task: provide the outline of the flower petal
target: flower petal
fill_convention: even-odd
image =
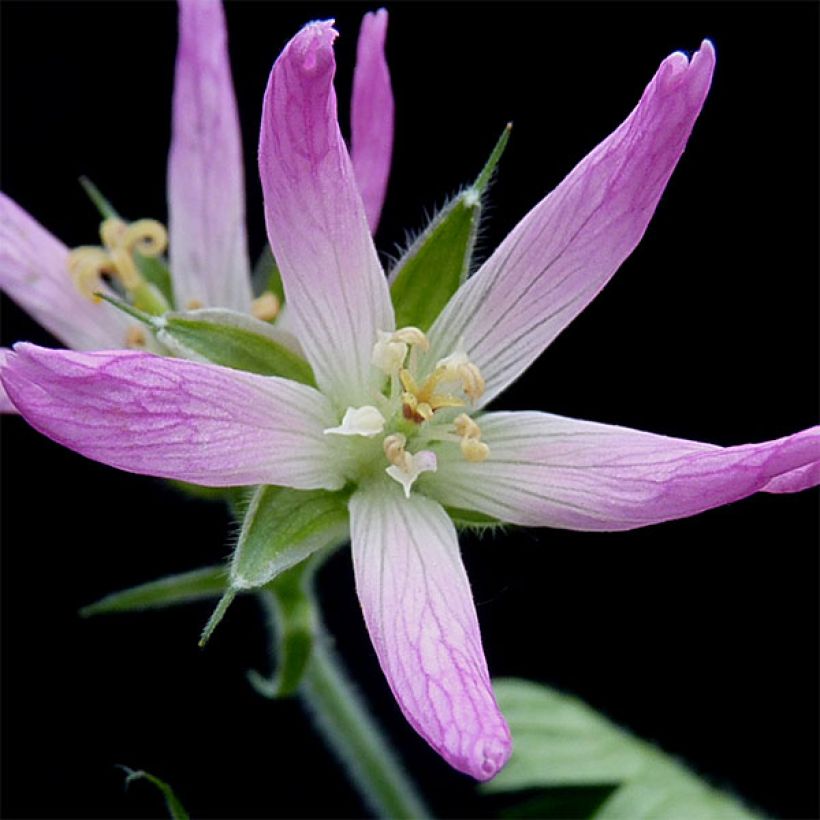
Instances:
[[[61,342],[76,349],[118,348],[125,346],[127,329],[134,322],[109,305],[94,303],[81,295],[74,286],[67,264],[68,249],[10,198],[0,192],[0,288]]]
[[[338,127],[333,79],[335,66],[332,44],[337,34],[328,21],[309,24],[290,41],[273,67],[264,100],[259,160],[269,241],[281,271],[294,328],[321,388],[336,400],[339,407],[371,404],[374,372],[370,360],[378,331],[393,331],[394,319],[386,280],[375,251],[349,157]]]
[[[371,232],[376,233],[386,192],[392,156],[394,129],[394,100],[384,48],[388,17],[388,13],[384,8],[363,17],[359,35],[351,104],[351,158],[357,183],[361,194]]]
[[[252,297],[245,222],[245,192],[240,127],[232,82],[223,9],[220,0],[179,0],[179,36],[173,102],[172,139],[168,169],[170,256],[177,306],[183,310],[193,301],[212,307],[228,308],[245,312],[249,310]]]
[[[819,461],[782,475],[776,477],[765,486],[764,491],[774,493],[790,493],[799,492],[820,485],[820,461]]]
[[[416,494],[405,500],[398,486],[386,488],[380,486],[356,493],[350,501],[352,550],[357,590],[370,636],[391,689],[405,717],[421,736],[455,768],[480,780],[490,779],[506,763],[511,751],[510,733],[492,692],[471,591],[460,555],[455,528],[439,504]]]
[[[81,353],[49,350],[28,344],[18,344],[0,374],[8,393],[23,416],[36,429],[61,444],[88,457],[123,470],[213,486],[276,484],[301,489],[339,489],[344,481],[335,473],[322,430],[335,419],[327,400],[314,389],[280,378],[259,376],[222,367],[166,358],[143,352]]]
[[[632,114],[521,221],[475,275],[454,296],[432,328],[430,362],[453,351],[463,339],[465,350],[481,370],[487,385],[481,404],[485,404],[517,378],[605,285],[641,239],[670,176],[683,150],[708,91],[714,66],[714,49],[707,40],[689,62],[683,53],[673,53],[661,65]]]
[[[424,489],[446,505],[476,510],[508,522],[525,525],[604,531],[626,530],[683,517],[732,502],[769,487],[776,478],[803,469],[811,469],[816,482],[820,460],[820,426],[769,442],[729,447],[671,438],[626,428],[532,412],[487,414],[480,419],[482,439],[491,448],[488,461],[470,464],[457,456],[457,445],[450,445],[453,455],[440,453],[438,472],[420,479]]]
[[[9,414],[17,413],[17,411],[5,391],[5,390],[0,382],[0,413]],[[11,354],[11,351],[6,348],[0,348],[0,370],[1,370],[7,359]]]

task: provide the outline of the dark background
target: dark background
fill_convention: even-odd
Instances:
[[[490,251],[523,214],[628,114],[663,56],[713,37],[719,60],[711,97],[645,239],[610,285],[497,406],[533,408],[725,444],[776,438],[817,422],[818,4],[770,4],[393,4],[388,50],[397,101],[395,165],[377,244],[390,256],[433,207],[474,177],[507,119],[516,125],[492,197],[482,248]],[[124,817],[162,814],[160,798],[143,784],[124,794],[117,762],[148,770],[170,781],[194,816],[354,816],[364,810],[294,702],[263,702],[245,684],[245,669],[265,665],[265,639],[254,600],[239,600],[204,652],[195,645],[210,605],[81,621],[77,608],[113,590],[226,557],[227,518],[219,507],[181,498],[160,482],[119,473],[62,450],[13,418],[3,420],[2,812],[8,817]],[[492,673],[533,678],[569,690],[774,816],[818,816],[818,497],[815,491],[797,496],[760,496],[687,520],[620,535],[511,530],[499,537],[462,538]],[[164,190],[176,13],[171,4],[5,2],[2,6],[2,188],[71,246],[94,242],[98,218],[75,181],[87,173],[127,216],[165,218]],[[344,128],[361,5],[289,3],[229,3],[227,14],[245,143],[252,256],[265,241],[255,155],[262,94],[271,62],[286,41],[307,18],[337,16],[339,95]],[[358,614],[347,550],[328,564],[321,578],[327,619],[347,663],[439,814],[478,816],[497,804],[478,802],[471,783],[441,762],[402,720],[381,677]],[[6,300],[3,304],[2,343],[54,341]]]

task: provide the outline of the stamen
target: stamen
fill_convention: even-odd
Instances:
[[[132,326],[128,328],[125,341],[127,349],[144,349],[147,344],[147,337],[143,329],[138,326]]]
[[[409,326],[390,333],[379,331],[378,340],[374,346],[371,360],[373,365],[389,376],[395,376],[405,364],[410,347],[418,347],[423,350],[429,349],[429,342],[424,333],[418,328]]]
[[[461,438],[460,445],[462,454],[468,462],[484,462],[490,454],[490,449],[484,442],[480,441],[481,430],[478,424],[466,414],[462,413],[453,422],[456,432]]]
[[[196,310],[200,309],[204,307],[204,303],[197,299],[190,299],[186,305],[186,310]]]
[[[157,256],[164,252],[168,241],[167,232],[161,224],[153,220],[144,219],[128,224],[118,218],[113,217],[102,221],[100,228],[100,237],[104,248],[83,246],[72,251],[69,256],[68,267],[75,285],[83,295],[95,301],[100,299],[93,294],[100,289],[102,273],[118,278],[126,292],[131,293],[145,284],[133,257],[135,250],[146,256]]]
[[[406,498],[410,498],[410,490],[413,484],[421,473],[429,471],[437,471],[437,461],[435,453],[424,450],[411,454],[405,450],[406,438],[401,434],[394,434],[385,438],[384,443],[385,454],[390,464],[385,470],[388,475],[402,485]]]
[[[392,334],[395,341],[403,342],[411,346],[418,346],[421,350],[425,351],[429,350],[430,344],[425,334],[418,328],[413,326],[409,326],[397,330]]]
[[[358,408],[349,407],[344,414],[341,425],[333,428],[325,428],[323,433],[346,436],[354,436],[373,437],[384,431],[385,419],[376,407],[370,406],[363,406]]]
[[[280,310],[280,303],[278,297],[273,292],[268,290],[252,301],[251,308],[251,313],[254,317],[263,321],[271,321],[276,318]]]

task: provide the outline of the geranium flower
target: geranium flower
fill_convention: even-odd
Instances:
[[[168,238],[175,304],[179,307],[225,308],[270,318],[268,301],[253,299],[247,245],[244,174],[239,123],[230,66],[223,8],[219,0],[179,0],[179,37],[173,101],[172,136],[168,166],[168,237],[161,225],[144,219],[129,226],[110,220],[108,237],[103,226],[103,248],[87,248],[72,252],[10,198],[0,192],[0,288],[66,346],[78,350],[113,349],[142,346],[150,341],[130,317],[88,296],[108,288],[99,277],[100,269],[113,276],[130,297],[145,284],[129,257],[134,249],[147,251],[146,240],[156,242],[151,252],[163,253]],[[376,230],[387,186],[393,144],[393,99],[384,50],[388,12],[381,10],[363,17],[359,38],[351,108],[351,147],[354,171],[372,231]],[[14,407],[0,388],[0,412],[14,412]],[[111,257],[119,250],[127,253],[118,266]],[[0,360],[8,353],[0,348]]]
[[[19,344],[2,370],[3,383],[18,409],[35,428],[73,450],[120,469],[214,486],[269,484],[347,494],[356,588],[375,651],[398,704],[413,727],[454,767],[481,780],[491,778],[508,759],[512,741],[491,689],[475,608],[459,552],[456,529],[445,507],[473,511],[508,523],[586,530],[623,530],[688,516],[764,489],[791,490],[820,481],[820,427],[764,443],[726,448],[541,413],[485,412],[484,408],[523,372],[603,287],[640,240],[706,99],[714,66],[714,50],[707,40],[690,59],[678,52],[664,60],[632,114],[523,219],[470,280],[460,288],[427,333],[396,325],[387,282],[375,250],[354,169],[339,130],[333,86],[335,32],[329,21],[307,25],[286,47],[272,71],[265,98],[259,157],[270,243],[281,269],[292,320],[319,387],[140,352],[68,353]]]

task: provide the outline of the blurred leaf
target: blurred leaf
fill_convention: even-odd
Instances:
[[[556,787],[536,791],[532,797],[500,808],[498,813],[501,818],[531,818],[541,820],[545,818],[560,818],[560,820],[584,820],[593,817],[602,804],[610,797],[617,786],[607,785],[606,786]]]
[[[263,586],[319,549],[346,539],[348,534],[348,517],[346,500],[342,495],[321,490],[308,491],[264,485],[258,488],[252,498],[244,519],[230,569],[230,583],[234,589],[248,589]]]
[[[732,796],[714,789],[678,762],[650,744],[617,727],[578,699],[526,680],[503,679],[493,682],[497,698],[510,726],[514,742],[514,752],[509,764],[491,781],[482,787],[486,792],[495,793],[545,787],[617,786],[592,815],[596,818],[631,820],[707,820],[752,818],[756,816]]]
[[[167,809],[172,820],[189,820],[189,815],[183,806],[168,783],[147,772],[141,770],[135,771],[125,766],[120,766],[126,773],[126,787],[136,780],[145,780],[154,785],[162,794],[165,800]]]
[[[80,614],[85,617],[102,614],[159,608],[192,602],[219,596],[225,592],[228,582],[227,568],[221,565],[208,567],[163,578],[111,594],[80,610]]]
[[[509,125],[497,143],[487,163],[475,183],[453,199],[441,210],[405,253],[391,274],[391,294],[396,313],[396,327],[415,326],[426,332],[469,273],[476,234],[481,214],[481,199],[509,137]]]

